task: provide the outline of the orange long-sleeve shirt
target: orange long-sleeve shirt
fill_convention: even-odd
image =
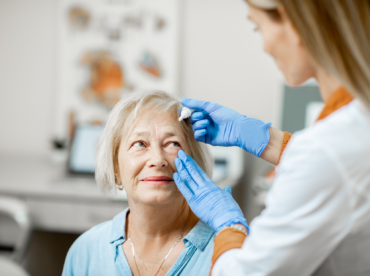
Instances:
[[[218,258],[224,253],[229,250],[236,248],[241,248],[247,236],[243,233],[233,228],[229,228],[221,232],[215,239],[214,243],[214,247],[212,259],[212,265],[210,274],[211,276],[213,266]],[[325,118],[337,110],[351,102],[353,99],[353,97],[345,88],[341,87],[333,93],[326,102],[324,107],[317,120],[317,121],[321,120]],[[281,156],[285,149],[292,135],[288,132],[284,132],[283,144],[282,145],[279,160],[280,161]]]

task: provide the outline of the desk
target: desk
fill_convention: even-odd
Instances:
[[[45,157],[29,156],[18,156],[1,154],[0,159],[0,194],[12,196],[22,200],[28,205],[30,212],[34,228],[38,230],[76,233],[81,233],[100,223],[111,219],[117,214],[128,207],[127,198],[124,191],[116,197],[103,196],[94,179],[71,177],[67,177],[64,166],[55,164],[49,159]],[[237,148],[220,148],[216,147],[211,149],[216,158],[223,158],[227,161],[230,172],[227,177],[218,181],[217,184],[223,188],[228,185],[232,187],[238,183],[243,173],[243,151]]]
[[[12,196],[21,199],[28,205],[33,223],[34,228],[47,231],[69,232],[81,233],[100,223],[111,219],[117,214],[128,206],[125,193],[121,194],[119,198],[112,198],[102,195],[94,179],[90,178],[67,177],[63,166],[55,164],[46,158],[31,156],[20,156],[6,155],[2,154],[0,158],[0,194]]]

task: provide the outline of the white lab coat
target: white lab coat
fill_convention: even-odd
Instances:
[[[276,180],[267,197],[266,208],[258,218],[254,219],[250,226],[250,235],[245,241],[241,249],[234,249],[226,252],[216,261],[212,274],[213,276],[234,275],[258,276],[263,275],[301,276],[310,275],[370,275],[370,113],[360,101],[354,101],[313,126],[296,134],[289,143],[283,155]]]

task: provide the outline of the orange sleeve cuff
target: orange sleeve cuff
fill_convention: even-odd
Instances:
[[[228,228],[219,233],[219,235],[215,238],[214,242],[214,246],[212,260],[212,264],[210,272],[210,276],[211,276],[212,270],[215,263],[218,258],[224,253],[229,250],[237,248],[241,248],[247,235],[242,232],[232,228]]]
[[[283,153],[288,143],[292,136],[292,134],[287,132],[284,132],[283,142],[282,145],[279,158],[278,163],[280,163],[280,160]]]

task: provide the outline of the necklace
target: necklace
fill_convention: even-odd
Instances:
[[[179,241],[180,241],[186,229],[187,223],[186,223],[181,234],[178,237],[178,238],[173,246],[167,254],[161,263],[155,274],[152,276],[156,276],[158,273],[163,264],[166,260]],[[130,243],[132,248],[132,252],[134,260],[135,265],[139,275],[140,276],[140,273],[136,262],[134,246],[130,238],[131,237],[131,232],[130,230],[129,235],[130,237],[129,236],[128,240]]]

